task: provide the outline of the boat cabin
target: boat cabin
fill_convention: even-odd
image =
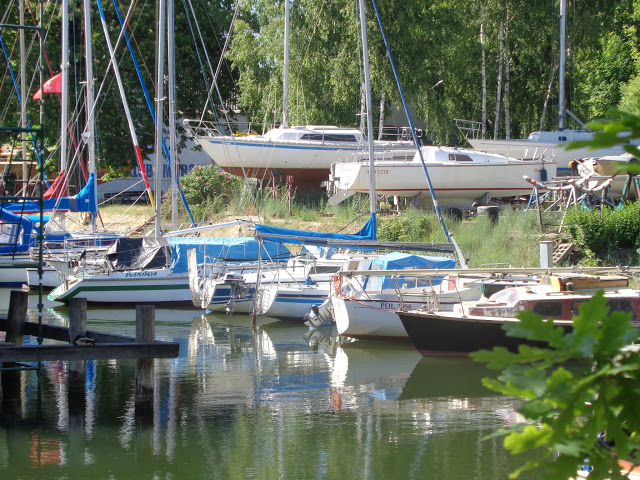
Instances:
[[[590,299],[596,291],[603,289],[608,300],[608,304],[612,311],[632,312],[632,322],[640,322],[640,295],[638,291],[629,287],[628,278],[621,276],[608,276],[572,275],[570,276],[543,276],[539,284],[505,289],[494,294],[487,300],[462,306],[465,315],[511,318],[516,316],[518,312],[530,310],[546,318],[562,320],[570,320],[579,313],[579,306]]]

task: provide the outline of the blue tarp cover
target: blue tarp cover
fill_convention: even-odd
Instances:
[[[372,260],[371,270],[398,270],[410,268],[432,269],[448,269],[456,267],[456,261],[451,258],[419,255],[397,252],[388,253]],[[404,276],[397,276],[392,280],[392,276],[382,276],[378,277],[368,277],[365,283],[365,289],[369,291],[376,291],[382,289],[394,289],[396,284],[401,287],[405,282],[409,286],[426,286],[439,283],[439,281],[428,282],[423,280],[418,282],[417,285],[414,277],[409,277],[405,280]]]
[[[97,206],[95,193],[96,185],[96,178],[94,173],[91,173],[85,186],[77,195],[69,197],[63,197],[59,199],[53,198],[44,200],[43,211],[49,211],[57,209],[62,211],[81,212],[97,212]],[[39,212],[40,209],[38,201],[27,201],[18,203],[4,204],[2,208],[18,214],[22,212]]]
[[[315,240],[324,240],[328,239],[337,240],[376,240],[376,224],[375,215],[372,215],[360,231],[354,234],[345,234],[325,232],[313,232],[269,226],[258,224],[255,225],[256,234],[260,233],[264,233],[277,236],[268,238],[272,241],[277,241],[294,244],[313,244]],[[285,238],[290,236],[303,237],[298,239]]]
[[[171,270],[175,273],[188,272],[187,251],[192,248],[196,249],[198,265],[204,263],[205,255],[209,258],[215,258],[229,262],[249,262],[258,260],[259,242],[252,237],[201,237],[197,238],[171,237],[167,238],[171,245]],[[265,262],[270,260],[279,261],[287,261],[291,255],[288,249],[283,245],[272,242],[262,242],[262,258]]]

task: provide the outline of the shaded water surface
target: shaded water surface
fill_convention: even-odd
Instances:
[[[246,316],[216,316],[197,310],[163,310],[156,311],[156,338],[180,343],[180,358],[155,360],[156,391],[152,423],[143,426],[134,416],[135,361],[88,361],[85,398],[79,408],[67,391],[67,362],[46,362],[40,375],[34,371],[21,371],[22,388],[19,403],[5,404],[0,421],[0,470],[2,479],[237,479],[246,478],[269,479],[504,479],[524,461],[505,452],[499,439],[485,439],[489,434],[516,421],[515,400],[492,394],[481,386],[480,379],[493,373],[467,359],[424,359],[410,346],[368,342],[344,343],[329,326],[311,332],[305,325],[260,318],[254,331]],[[135,336],[135,309],[89,309],[87,329]],[[68,309],[46,305],[44,322],[66,324]],[[8,309],[8,291],[0,291],[0,316]],[[29,310],[33,320],[37,319],[36,310]],[[31,297],[34,308],[38,297]]]

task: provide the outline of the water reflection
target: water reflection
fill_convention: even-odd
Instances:
[[[15,416],[4,411],[0,421],[0,464],[4,478],[70,478],[89,475],[99,478],[328,478],[386,479],[391,478],[503,479],[523,461],[505,454],[499,440],[482,440],[488,433],[515,421],[514,400],[489,393],[481,387],[480,379],[492,373],[465,359],[423,359],[409,344],[389,345],[370,342],[344,342],[330,326],[311,331],[304,325],[260,317],[254,326],[248,316],[222,316],[193,311],[157,309],[156,337],[180,343],[180,358],[155,361],[154,421],[148,427],[135,421],[135,361],[87,361],[84,406],[80,414],[71,407],[68,391],[68,368],[65,362],[47,363],[40,377],[34,372],[18,372],[22,381],[19,410]],[[89,309],[88,329],[135,335],[135,310]],[[66,309],[48,305],[44,319],[66,323]]]

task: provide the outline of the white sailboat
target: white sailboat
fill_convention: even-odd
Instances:
[[[559,95],[558,102],[559,106],[558,129],[554,131],[533,131],[527,139],[506,139],[466,138],[474,149],[521,159],[543,157],[555,159],[558,165],[558,174],[571,175],[570,161],[578,159],[615,155],[620,155],[624,153],[623,147],[618,145],[613,147],[591,150],[585,148],[566,150],[566,146],[573,141],[592,140],[594,132],[584,129],[565,129],[566,108],[565,89],[566,25],[566,0],[560,0],[560,42]],[[468,131],[470,129],[461,128],[459,123],[460,130]]]
[[[441,207],[467,209],[477,202],[486,203],[489,198],[528,195],[531,191],[531,185],[524,180],[523,176],[540,180],[556,176],[556,162],[539,159],[521,160],[500,155],[451,147],[426,146],[421,148],[422,156],[428,168],[433,188]],[[375,172],[376,192],[383,194],[404,197],[414,197],[423,192],[429,193],[430,188],[422,173],[423,165],[420,157],[417,153],[412,160],[403,162],[375,161]],[[332,165],[333,195],[330,199],[330,203],[336,203],[356,192],[365,193],[369,191],[369,162],[345,162]],[[427,201],[431,201],[431,196],[425,195]]]
[[[355,128],[343,128],[332,125],[316,125],[290,126],[288,118],[288,32],[289,0],[285,4],[285,30],[283,94],[283,121],[279,127],[271,129],[262,135],[236,135],[222,133],[218,125],[200,120],[188,120],[184,123],[195,140],[216,164],[231,174],[256,178],[260,180],[269,179],[269,173],[274,172],[281,177],[292,176],[298,189],[318,189],[327,176],[332,163],[361,157],[362,151],[367,148],[367,140],[361,131]],[[411,135],[389,141],[374,141],[375,157],[398,160],[411,158],[415,152],[415,146],[411,140]]]

